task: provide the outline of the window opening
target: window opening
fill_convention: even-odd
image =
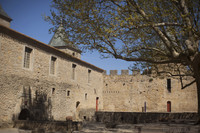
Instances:
[[[75,71],[76,65],[74,64],[72,64],[72,79],[75,80]]]
[[[88,83],[90,83],[91,77],[91,70],[88,70]]]
[[[167,79],[167,88],[168,92],[172,93],[171,92],[171,79]]]
[[[52,56],[51,59],[50,70],[50,74],[55,74],[55,68],[56,58]]]
[[[55,92],[55,88],[52,88],[52,94],[56,93]]]
[[[24,68],[30,68],[30,62],[32,50],[31,48],[25,47],[24,61],[24,65],[23,63]]]
[[[67,96],[70,96],[70,91],[67,91]]]

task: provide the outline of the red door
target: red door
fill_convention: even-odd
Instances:
[[[99,97],[96,97],[96,111],[98,111],[98,103]]]
[[[171,112],[171,102],[169,100],[167,103],[167,112]]]

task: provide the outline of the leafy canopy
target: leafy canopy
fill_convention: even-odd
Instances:
[[[52,5],[51,16],[46,17],[46,20],[53,24],[55,26],[50,30],[55,31],[62,22],[62,24],[65,30],[65,41],[68,43],[78,45],[85,49],[91,50],[96,49],[106,57],[111,55],[111,56],[128,61],[133,61],[148,62],[145,64],[157,64],[176,63],[180,63],[190,68],[194,58],[199,52],[200,28],[200,0],[53,0]]]

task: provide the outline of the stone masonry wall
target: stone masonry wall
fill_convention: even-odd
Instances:
[[[65,48],[66,49],[62,48],[62,50],[60,47],[60,50],[71,55],[80,59],[81,58],[81,54],[72,50]]]
[[[45,94],[47,96],[43,96],[44,102],[44,106],[48,107],[47,111],[49,118],[57,120],[64,120],[68,116],[72,116],[74,120],[79,120],[84,118],[91,119],[95,113],[96,103],[96,97],[99,97],[99,109],[102,110],[103,108],[103,99],[102,94],[103,80],[102,73],[94,69],[75,61],[69,60],[58,55],[43,49],[37,46],[37,43],[27,42],[22,39],[21,40],[5,34],[0,34],[0,125],[7,122],[12,122],[12,119],[17,119],[21,110],[25,108],[32,109],[33,105],[32,104],[30,108],[30,103],[33,104],[35,98],[37,103],[36,95],[41,95]],[[28,47],[32,49],[31,58],[30,68],[23,68],[24,59],[24,55],[25,47]],[[28,105],[25,104],[23,98],[24,100],[23,92],[25,88],[30,88],[32,102],[28,103]],[[55,73],[54,75],[50,74],[50,64],[51,56],[56,57]],[[75,79],[72,79],[72,64],[76,64],[75,73]],[[38,107],[34,109],[35,113],[40,113],[39,110],[44,107]],[[88,70],[90,70],[90,82],[88,82]],[[75,106],[78,101],[80,103],[78,107]],[[85,98],[85,94],[87,94],[87,98]],[[68,97],[68,91],[70,92]]]
[[[146,112],[167,112],[167,102],[170,101],[171,103],[171,112],[197,112],[197,95],[196,84],[193,84],[185,89],[181,89],[181,85],[180,80],[172,77],[159,77],[155,78],[151,76],[145,75],[141,75],[139,72],[135,73],[134,71],[133,75],[129,75],[129,72],[124,70],[120,73],[123,75],[118,75],[116,70],[110,72],[110,75],[104,75],[104,86],[103,90],[104,106],[104,111],[123,112],[140,112],[144,111],[144,107],[146,102]],[[167,79],[171,79],[171,93],[167,89]],[[182,80],[184,85],[185,85],[193,80],[188,77]]]

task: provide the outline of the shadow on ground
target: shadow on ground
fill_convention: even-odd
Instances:
[[[113,128],[106,128],[106,126],[104,123],[100,123],[95,122],[91,123],[86,123],[83,125],[83,129],[81,131],[77,131],[73,133],[200,133],[200,127],[199,125],[189,124],[171,124],[157,123],[139,124],[118,124]]]

